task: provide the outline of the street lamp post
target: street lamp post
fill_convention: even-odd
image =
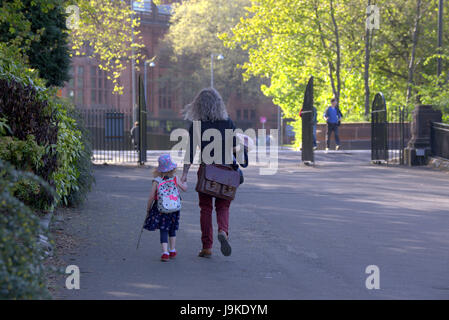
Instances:
[[[145,87],[144,91],[144,95],[146,104],[148,104],[147,93],[147,65],[151,66],[150,67],[150,68],[155,67],[155,63],[153,61],[147,60],[144,64],[144,87]]]
[[[137,109],[136,100],[135,75],[135,64],[134,53],[135,55],[133,41],[134,43],[134,32],[133,23],[132,23],[134,19],[134,1],[132,0],[130,2],[132,15],[131,13],[131,32],[132,30],[131,39],[131,47],[132,53],[131,66],[131,70],[132,98],[132,111],[133,122],[134,124],[137,120]]]
[[[443,0],[439,0],[439,11],[438,17],[439,15],[438,22],[438,54],[442,54],[442,50],[443,30],[443,16],[444,2]],[[442,60],[440,56],[437,61],[437,73],[438,77],[441,75],[442,71]]]
[[[225,58],[224,57],[222,54],[215,55],[217,54],[212,53],[211,56],[211,88],[213,88],[214,80],[214,72],[213,65],[214,57],[217,56],[217,60],[221,60]]]

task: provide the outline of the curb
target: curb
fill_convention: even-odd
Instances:
[[[40,218],[40,224],[42,228],[46,231],[48,231],[50,224],[54,214],[54,210],[52,210],[48,212],[44,217]]]
[[[39,246],[40,245],[44,250],[44,258],[53,255],[53,246],[51,245],[47,236],[43,234],[39,234],[39,236],[37,240]],[[49,227],[51,223],[52,219],[54,215],[54,209],[53,209],[47,213],[44,217],[40,218],[40,224],[43,229],[43,230],[46,234],[49,230]]]

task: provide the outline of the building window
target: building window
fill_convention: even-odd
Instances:
[[[84,103],[84,67],[82,66],[78,66],[77,70],[76,85],[76,103],[80,105],[83,105]]]
[[[110,103],[110,99],[109,90],[110,86],[109,81],[107,78],[106,72],[102,70],[95,66],[91,66],[90,70],[91,86],[91,103],[93,104],[106,105]]]
[[[248,120],[248,110],[245,109],[243,112],[243,114],[244,120]]]
[[[250,111],[250,118],[251,120],[255,120],[256,116],[256,113],[254,109]]]
[[[236,116],[238,121],[239,120],[241,119],[241,110],[237,110]]]
[[[171,80],[167,79],[165,80],[160,81],[159,86],[160,84],[159,91],[159,108],[162,109],[170,109],[172,108],[171,93]]]

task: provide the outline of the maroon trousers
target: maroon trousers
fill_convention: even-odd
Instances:
[[[228,235],[229,217],[229,209],[231,201],[218,198],[209,195],[202,193],[198,192],[199,199],[200,213],[200,222],[202,235],[201,239],[202,241],[203,249],[208,249],[212,248],[213,240],[213,232],[212,215],[213,207],[212,203],[214,197],[215,199],[215,207],[217,218],[218,230],[224,231]]]

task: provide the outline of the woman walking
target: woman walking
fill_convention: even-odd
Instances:
[[[235,130],[235,125],[229,117],[224,103],[219,93],[213,88],[207,88],[200,91],[191,103],[184,108],[185,119],[192,121],[192,123],[189,129],[190,145],[189,149],[186,155],[185,162],[181,179],[183,183],[187,182],[187,176],[190,166],[194,159],[197,146],[194,145],[194,141],[201,141],[199,146],[201,150],[201,155],[204,148],[211,142],[202,140],[203,133],[209,129],[217,129],[221,134],[221,146],[222,164],[226,163],[225,159],[232,159],[233,155],[233,148],[226,148],[225,139],[225,130],[230,129]],[[199,257],[208,257],[212,256],[213,234],[212,216],[213,206],[213,199],[215,199],[215,208],[217,216],[218,232],[218,239],[221,245],[221,252],[226,256],[231,255],[231,247],[228,242],[229,216],[229,208],[232,201],[218,198],[198,191],[200,214],[200,220],[202,236],[202,249],[199,253]],[[193,121],[200,121],[200,130],[194,132],[194,128]],[[212,150],[209,155],[214,159],[214,150]],[[231,147],[235,147],[236,143],[235,138]],[[194,134],[199,138],[193,139]],[[201,156],[201,164],[204,160]]]

